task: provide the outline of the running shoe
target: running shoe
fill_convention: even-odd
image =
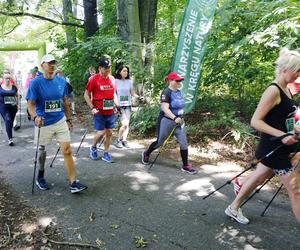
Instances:
[[[145,150],[144,152],[143,150],[142,155],[142,162],[144,165],[148,165],[150,162],[150,156],[147,155]]]
[[[20,129],[20,126],[19,125],[15,125],[14,127],[14,131],[16,131]]]
[[[225,211],[225,214],[230,217],[237,221],[238,222],[242,224],[247,224],[249,223],[249,219],[246,218],[243,214],[241,208],[237,209],[239,210],[237,211],[230,208],[232,207],[228,206]]]
[[[98,159],[97,148],[93,146],[90,148],[90,158],[93,160],[97,160]]]
[[[196,174],[197,172],[194,168],[193,170],[192,164],[189,163],[187,166],[182,166],[181,171],[191,174]]]
[[[130,147],[127,142],[128,141],[122,141],[122,144],[125,148],[129,149]]]
[[[82,191],[86,189],[88,189],[86,188],[88,187],[83,184],[78,181],[80,180],[77,180],[73,182],[70,186],[70,192],[73,193],[77,193]]]
[[[242,185],[239,181],[239,180],[237,177],[233,182],[234,192],[236,196],[238,195],[241,189]]]
[[[38,178],[36,179],[36,183],[37,187],[41,190],[48,190],[49,188],[48,184],[47,183],[43,177]]]
[[[9,147],[10,146],[14,146],[14,144],[13,139],[9,139],[8,142]]]
[[[112,159],[111,155],[107,152],[104,152],[102,159],[104,161],[110,163],[112,163]]]
[[[123,144],[121,140],[117,139],[115,143],[115,146],[118,148],[123,148]]]

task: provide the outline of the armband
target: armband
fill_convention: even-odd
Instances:
[[[175,121],[178,117],[176,116],[172,119]]]
[[[37,117],[37,116],[36,114],[33,118],[34,123],[35,121]]]

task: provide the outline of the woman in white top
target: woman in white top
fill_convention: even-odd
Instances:
[[[132,96],[140,98],[134,91],[133,82],[130,78],[129,71],[129,67],[124,65],[120,65],[117,67],[115,79],[116,77],[116,88],[121,116],[120,115],[121,126],[119,130],[119,135],[115,145],[116,147],[121,148],[126,147],[124,148],[129,148],[129,146],[127,142],[127,138],[129,131],[129,127],[131,111],[132,101]]]

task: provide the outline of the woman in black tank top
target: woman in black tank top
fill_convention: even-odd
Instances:
[[[300,153],[297,153],[291,161],[290,157],[291,153],[295,151],[298,140],[296,135],[290,135],[285,137],[280,141],[270,141],[270,137],[279,137],[289,132],[300,132],[300,127],[295,126],[293,115],[295,114],[297,107],[287,86],[288,83],[293,82],[300,76],[300,54],[295,51],[291,51],[287,49],[282,49],[279,57],[276,61],[276,77],[273,83],[267,88],[263,94],[255,112],[251,120],[251,126],[261,132],[261,139],[257,148],[255,155],[257,159],[265,158],[259,162],[255,170],[247,179],[243,184],[236,198],[225,211],[226,214],[240,223],[245,224],[250,222],[242,213],[240,207],[243,202],[253,191],[256,187],[260,185],[268,178],[272,177],[274,173],[280,177],[281,181],[288,191],[291,202],[292,208],[296,218],[300,223],[300,171],[298,165],[300,158]],[[283,147],[281,147],[268,157],[264,158],[270,152],[283,143]]]

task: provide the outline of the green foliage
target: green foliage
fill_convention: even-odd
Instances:
[[[145,135],[146,133],[148,134],[155,131],[156,125],[156,121],[160,110],[160,106],[158,105],[153,105],[151,106],[143,107],[135,113],[134,112],[132,116],[131,125],[133,130],[138,132],[141,135]]]
[[[71,82],[74,87],[77,94],[83,94],[87,81],[87,71],[90,66],[94,66],[97,70],[99,58],[104,55],[108,55],[111,57],[113,65],[112,66],[112,73],[114,73],[114,63],[120,59],[125,60],[129,60],[129,54],[126,48],[126,44],[118,38],[109,36],[94,36],[87,41],[79,43],[75,46],[70,51],[66,53],[62,59],[63,68],[66,75],[70,77]]]
[[[296,48],[300,46],[299,26],[299,19],[300,11],[295,1],[257,1],[253,0],[245,1],[220,1],[219,5],[209,39],[202,76],[202,83],[200,89],[200,102],[205,98],[203,94],[216,97],[226,94],[236,101],[235,105],[241,110],[241,114],[247,118],[253,113],[255,106],[262,92],[274,77],[274,62],[278,55],[279,48],[283,47]]]

